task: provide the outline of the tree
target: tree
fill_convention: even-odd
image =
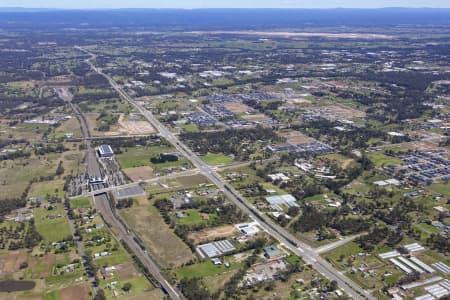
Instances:
[[[123,291],[128,292],[131,290],[132,286],[132,284],[128,282],[124,284],[122,288]]]
[[[95,295],[94,300],[106,300],[106,297],[103,290],[101,289],[100,288],[97,292],[96,297]]]

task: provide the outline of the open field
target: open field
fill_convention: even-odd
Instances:
[[[76,117],[72,117],[72,118],[66,121],[62,122],[60,126],[58,126],[55,130],[55,138],[64,138],[65,134],[73,134],[74,139],[75,138],[80,138],[82,137],[81,128],[78,120]]]
[[[377,166],[401,164],[402,162],[400,159],[393,157],[388,156],[380,152],[369,152],[368,154],[367,152],[367,157]]]
[[[159,163],[155,164],[150,161],[151,158],[156,156],[162,153],[172,153],[176,150],[174,148],[166,146],[149,146],[147,147],[140,147],[128,148],[122,153],[116,155],[116,159],[117,159],[122,169],[134,168],[139,167],[148,166],[153,168],[153,170],[158,171],[165,168],[182,166],[184,164],[188,164],[188,162],[185,158],[181,157],[178,161],[173,162]]]
[[[228,164],[232,162],[232,158],[229,156],[222,154],[218,154],[208,153],[208,154],[202,157],[202,160],[208,164],[213,166],[222,165]]]
[[[89,292],[89,288],[85,285],[80,285],[78,286],[74,286],[65,288],[61,290],[61,300],[71,300],[75,299],[80,300],[88,300],[90,299]]]
[[[70,204],[72,209],[75,208],[90,207],[91,205],[91,199],[89,198],[79,198],[75,199],[72,199],[70,200]]]
[[[128,168],[121,170],[134,182],[135,182],[143,180],[147,180],[153,178],[153,169],[149,166],[144,166],[140,167]]]
[[[226,238],[231,236],[237,233],[237,231],[235,227],[231,225],[225,225],[227,226],[223,226],[212,228],[204,229],[200,231],[197,231],[189,233],[188,238],[193,241],[194,244],[198,244],[203,243],[208,241],[212,241],[221,238]]]
[[[164,222],[158,211],[154,206],[150,205],[138,206],[136,205],[128,209],[122,209],[120,212],[125,218],[127,222],[134,230],[143,241],[148,251],[152,253],[160,265],[165,267],[174,266],[179,266],[195,258],[188,246],[182,242]]]
[[[38,231],[43,237],[46,243],[59,241],[67,237],[72,235],[71,229],[64,210],[62,207],[62,204],[54,204],[51,206],[55,207],[51,210],[47,210],[45,207],[41,207],[34,209],[35,221],[36,227]]]
[[[225,104],[224,102],[224,107],[231,111],[235,113],[243,113],[250,112],[254,111],[254,109],[245,104],[238,102],[226,102]]]
[[[229,268],[228,268],[223,265],[214,265],[209,259],[207,261],[179,268],[174,271],[178,279],[180,278],[207,277],[217,275],[219,275],[238,268],[243,264],[241,263],[232,263]]]
[[[23,192],[30,181],[35,178],[39,178],[41,176],[47,176],[54,175],[58,162],[57,157],[54,156],[41,158],[33,156],[29,158],[20,158],[20,159],[4,161],[0,162],[0,197],[5,198],[15,198],[20,197]]]
[[[278,135],[285,138],[288,143],[293,144],[295,145],[300,144],[310,143],[315,141],[314,139],[309,137],[298,131],[294,131],[290,130],[288,131],[282,131],[278,132]]]

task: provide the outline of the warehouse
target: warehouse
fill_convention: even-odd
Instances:
[[[106,158],[113,157],[114,153],[112,149],[109,145],[102,145],[98,147],[98,154],[100,158]]]

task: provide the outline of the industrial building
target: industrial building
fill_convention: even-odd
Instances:
[[[98,147],[97,151],[100,158],[106,158],[113,157],[114,153],[111,147],[112,146],[106,145],[102,145]]]

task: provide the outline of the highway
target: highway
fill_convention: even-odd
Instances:
[[[261,213],[254,207],[247,202],[243,196],[226,182],[215,170],[215,169],[204,162],[193,152],[187,147],[156,118],[147,110],[141,105],[132,99],[114,80],[104,73],[91,62],[96,56],[83,48],[77,47],[82,51],[90,55],[90,59],[86,60],[93,70],[107,79],[111,85],[123,99],[127,101],[141,113],[159,132],[161,136],[167,140],[197,168],[199,172],[209,179],[213,183],[234,203],[254,220],[269,234],[274,237],[281,243],[295,254],[302,258],[305,262],[312,265],[317,271],[330,280],[335,280],[340,288],[354,299],[375,299],[369,292],[363,289],[340,272],[324,259],[311,247],[300,241],[289,232],[276,224],[270,219]]]

